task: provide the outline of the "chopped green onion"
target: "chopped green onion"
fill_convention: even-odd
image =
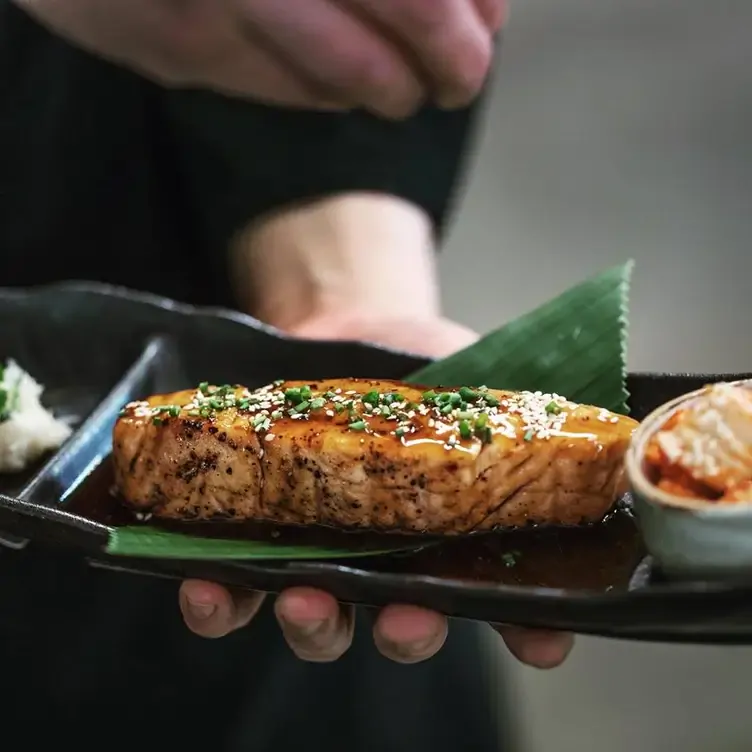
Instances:
[[[476,428],[476,434],[483,444],[487,444],[491,443],[492,439],[492,432],[490,427],[487,426],[479,429]]]
[[[505,552],[502,556],[502,560],[506,567],[510,568],[515,566],[517,562],[516,561],[515,552]]]
[[[289,388],[284,392],[285,399],[295,404],[302,401],[303,399],[300,388]]]

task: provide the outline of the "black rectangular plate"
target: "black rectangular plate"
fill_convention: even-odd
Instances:
[[[28,543],[79,550],[93,565],[159,577],[208,579],[234,586],[276,592],[295,584],[323,588],[345,602],[376,606],[405,601],[463,618],[647,640],[752,644],[752,583],[664,582],[653,569],[627,505],[607,523],[589,529],[530,531],[449,540],[414,553],[367,559],[283,562],[219,562],[113,557],[104,553],[109,528],[122,511],[106,492],[107,457],[111,446],[111,430],[121,405],[139,396],[184,388],[204,380],[258,386],[280,377],[318,379],[334,376],[402,378],[425,363],[412,356],[359,343],[311,342],[288,338],[240,313],[189,307],[149,295],[89,283],[70,283],[26,290],[0,290],[0,358],[12,357],[47,387],[45,398],[56,411],[74,416],[78,430],[56,455],[24,476],[0,477],[0,543],[19,549]],[[746,374],[632,374],[629,378],[631,412],[639,419],[667,400],[713,381],[750,377]],[[317,530],[280,532],[305,543],[357,544],[351,534]],[[505,553],[518,552],[511,567]]]

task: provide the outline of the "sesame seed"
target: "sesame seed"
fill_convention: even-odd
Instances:
[[[266,437],[274,436],[273,427],[276,421],[284,419],[307,421],[316,416],[332,419],[341,414],[349,426],[365,424],[368,433],[387,433],[401,438],[426,426],[437,435],[446,437],[445,444],[451,448],[463,442],[489,443],[495,435],[512,439],[545,440],[562,431],[574,405],[558,394],[537,391],[503,394],[480,388],[434,389],[422,394],[404,394],[394,388],[380,393],[365,381],[362,392],[356,389],[326,388],[325,383],[291,387],[288,382],[275,382],[253,390],[239,387],[203,385],[191,395],[190,403],[182,408],[199,417],[210,419],[223,410],[236,407],[248,417],[253,430]],[[130,410],[144,410],[154,416],[154,409],[144,402],[128,404]],[[603,420],[615,423],[619,419],[604,409],[597,414]]]

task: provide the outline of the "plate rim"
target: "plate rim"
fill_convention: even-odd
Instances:
[[[426,361],[431,360],[425,356],[401,349],[357,339],[330,339],[312,340],[291,335],[244,312],[225,306],[194,305],[165,296],[124,286],[83,280],[68,280],[49,284],[13,287],[0,286],[0,298],[9,299],[19,299],[45,295],[50,293],[83,294],[122,300],[186,317],[199,316],[226,320],[280,340],[311,342],[327,345],[336,344],[373,348],[391,354],[420,359]]]

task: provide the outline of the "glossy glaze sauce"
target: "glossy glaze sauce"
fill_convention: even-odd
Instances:
[[[542,441],[555,437],[593,441],[621,422],[631,420],[604,410],[578,405],[559,395],[539,392],[509,392],[478,387],[422,389],[396,381],[338,380],[316,382],[279,381],[252,391],[238,385],[213,386],[203,382],[197,389],[159,396],[127,405],[120,416],[133,419],[149,419],[160,425],[174,418],[212,420],[220,429],[244,417],[263,441],[274,441],[276,429],[288,429],[296,422],[336,425],[355,434],[365,433],[391,439],[404,445],[433,444],[445,448],[476,452],[485,444],[500,439],[529,442]],[[600,423],[595,431],[593,420]]]

